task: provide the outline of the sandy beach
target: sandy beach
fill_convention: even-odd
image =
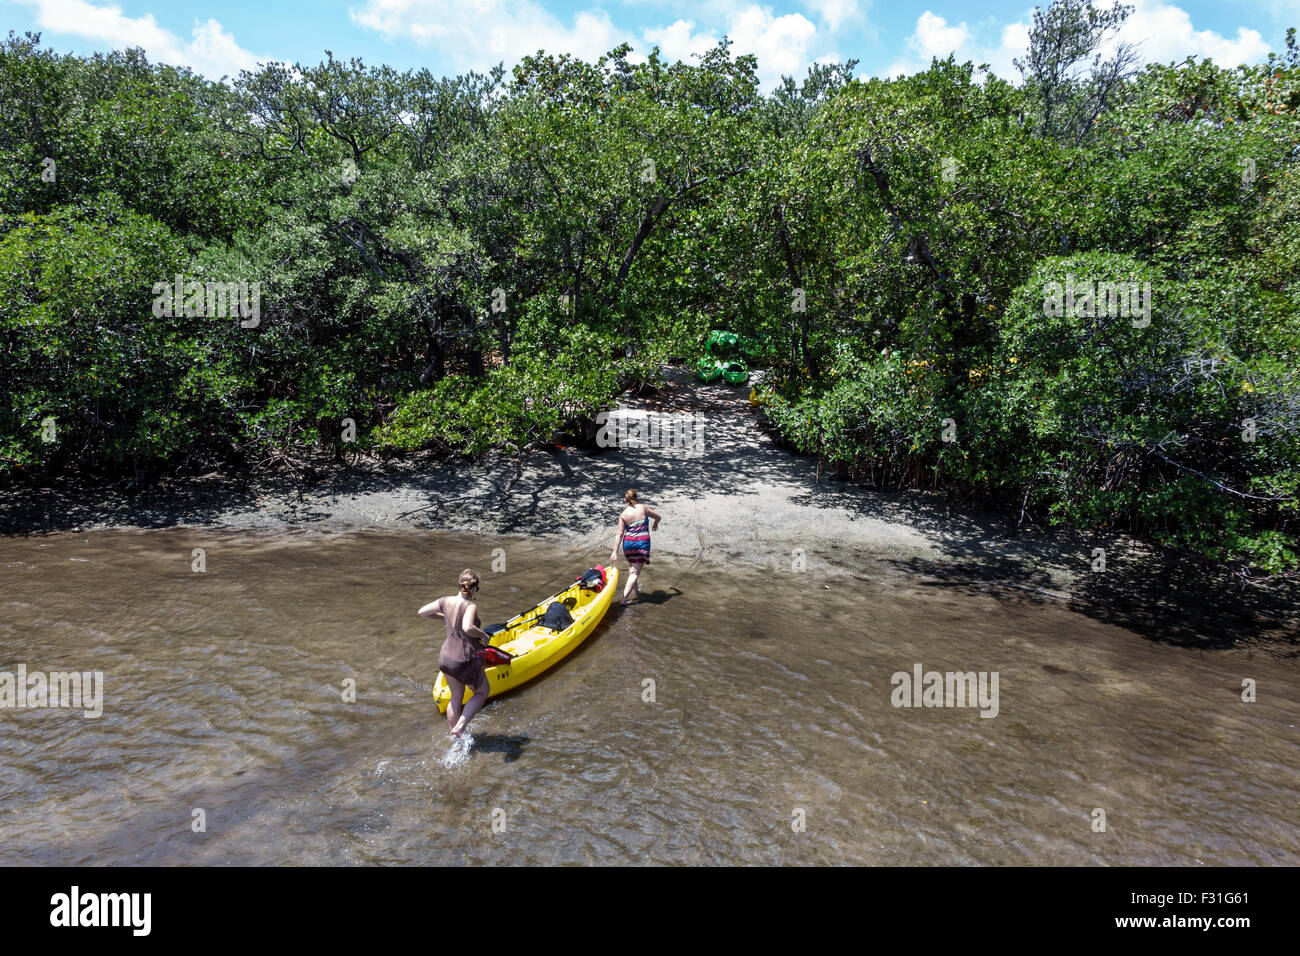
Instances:
[[[526,457],[522,475],[504,496],[516,466],[504,456],[462,463],[421,456],[327,467],[311,485],[290,476],[176,478],[130,493],[111,487],[0,491],[0,532],[21,534],[109,528],[212,527],[274,532],[292,530],[365,531],[428,529],[499,538],[502,546],[541,539],[591,557],[592,564],[608,560],[623,492],[633,486],[663,517],[649,568],[763,567],[791,582],[850,575],[876,577],[903,574],[947,586],[1069,602],[1086,613],[1177,643],[1221,647],[1247,637],[1275,638],[1297,633],[1296,603],[1283,592],[1242,591],[1190,564],[1165,558],[1119,534],[1099,537],[1031,529],[1015,532],[1007,515],[949,513],[943,493],[883,492],[817,475],[816,461],[781,448],[749,400],[749,387],[698,383],[683,369],[668,369],[666,386],[648,397],[623,396],[609,426],[616,441],[618,415],[657,415],[693,426],[689,447],[673,447],[667,430],[636,447],[585,449],[561,446]],[[1105,549],[1105,573],[1093,570],[1097,548]],[[1187,606],[1189,593],[1206,599],[1206,606]]]

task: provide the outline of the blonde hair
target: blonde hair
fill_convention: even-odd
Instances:
[[[461,593],[468,594],[470,589],[479,585],[479,578],[477,574],[470,569],[466,569],[460,574],[458,583]]]
[[[637,489],[630,489],[625,492],[625,503],[630,505],[631,504],[637,503],[638,492]]]

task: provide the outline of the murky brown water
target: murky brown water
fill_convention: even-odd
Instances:
[[[97,721],[70,710],[0,709],[0,863],[330,864],[441,863],[1295,864],[1300,861],[1300,661],[1238,651],[1196,652],[1161,646],[1058,607],[945,592],[906,580],[822,580],[651,564],[647,587],[656,602],[614,613],[575,655],[537,682],[488,706],[473,726],[477,742],[466,760],[445,766],[451,748],[429,695],[442,625],[414,617],[419,604],[449,591],[462,566],[481,570],[484,619],[502,619],[603,558],[532,542],[411,533],[258,535],[172,530],[0,539],[0,670],[102,670],[105,714]],[[999,672],[999,715],[983,720],[974,709],[892,707],[892,673],[927,669]],[[493,547],[505,547],[509,573],[490,573]],[[1241,678],[1258,680],[1258,702],[1241,702]],[[206,548],[207,572],[191,571],[193,547]],[[1091,812],[1105,809],[1107,832],[1093,832]],[[356,703],[342,700],[344,679],[356,679]],[[194,809],[205,811],[207,832],[191,831]],[[643,701],[645,679],[655,680],[656,703]]]

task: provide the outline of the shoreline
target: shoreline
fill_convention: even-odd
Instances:
[[[0,533],[7,535],[178,527],[267,532],[413,530],[526,537],[593,553],[592,563],[605,563],[625,490],[633,486],[665,518],[653,542],[653,557],[688,568],[736,565],[772,572],[783,586],[797,577],[920,578],[928,584],[1067,603],[1083,613],[1113,621],[1151,639],[1202,648],[1291,642],[1300,634],[1296,587],[1273,592],[1242,588],[1119,535],[1100,537],[1032,529],[1008,537],[1005,515],[948,514],[943,493],[876,491],[817,475],[815,462],[778,446],[748,402],[749,388],[696,384],[685,370],[673,370],[666,387],[648,398],[619,400],[626,410],[690,414],[703,430],[702,450],[687,453],[669,448],[554,449],[529,455],[518,480],[504,501],[500,493],[514,475],[514,462],[498,456],[474,464],[412,456],[390,462],[332,466],[310,486],[290,476],[167,478],[132,495],[105,486],[0,490]],[[1092,571],[1093,548],[1106,550],[1106,571]]]

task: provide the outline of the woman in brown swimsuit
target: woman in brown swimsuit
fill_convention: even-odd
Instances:
[[[440,598],[422,607],[417,613],[422,617],[445,620],[446,638],[439,651],[439,668],[446,677],[451,696],[447,714],[451,735],[459,739],[473,717],[487,701],[490,689],[483,662],[477,652],[490,643],[490,636],[479,627],[480,621],[474,599],[479,588],[479,577],[467,568],[459,577],[459,594]],[[473,687],[474,693],[469,702],[462,703],[466,686]]]

